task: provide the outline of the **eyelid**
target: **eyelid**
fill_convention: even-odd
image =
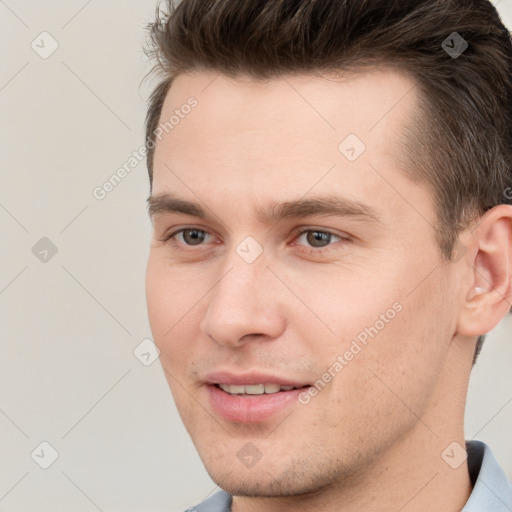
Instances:
[[[332,250],[340,249],[337,244],[349,243],[352,240],[350,236],[346,234],[339,234],[334,232],[329,229],[308,226],[306,227],[298,228],[293,245],[301,247],[301,251],[318,255],[324,255]],[[304,234],[309,232],[318,232],[324,234],[326,234],[339,239],[337,242],[335,241],[323,247],[315,247],[299,244],[295,241]],[[333,240],[329,240],[330,243]]]
[[[174,230],[170,230],[170,232],[163,235],[160,239],[160,241],[165,242],[167,242],[174,238],[177,235],[183,232],[188,230],[193,231],[198,231],[204,233],[208,235],[213,236],[211,232],[205,229],[194,226],[183,226],[178,229]],[[190,246],[188,247],[192,247],[194,246]]]
[[[319,232],[324,234],[328,234],[339,238],[342,239],[346,239],[348,240],[350,238],[348,234],[342,233],[337,233],[329,229],[325,228],[317,227],[313,226],[309,226],[307,227],[303,227],[297,228],[296,235],[299,236],[307,232]]]

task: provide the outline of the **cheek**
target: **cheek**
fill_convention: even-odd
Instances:
[[[324,374],[330,381],[329,400],[336,404],[332,409],[326,408],[322,414],[328,423],[333,424],[350,411],[350,415],[360,418],[357,424],[371,424],[377,416],[401,418],[405,421],[414,418],[402,401],[409,405],[418,414],[425,409],[437,382],[445,351],[446,340],[449,336],[449,311],[441,306],[442,302],[435,300],[439,293],[438,285],[434,282],[422,289],[422,293],[409,295],[396,287],[387,286],[362,289],[353,292],[349,298],[337,294],[325,299],[324,318],[337,334],[323,337],[319,343],[310,324],[303,320],[301,325],[311,341],[318,361],[322,362],[325,372],[334,373],[334,377]]]
[[[155,258],[150,257],[146,273],[146,298],[149,321],[154,341],[161,352],[161,359],[167,363],[172,362],[175,366],[177,361],[181,361],[185,351],[182,347],[187,343],[182,333],[189,323],[192,316],[194,302],[190,288],[185,286],[175,279],[176,273],[171,272]]]
[[[435,392],[443,365],[448,337],[449,312],[444,311],[435,302],[427,303],[425,295],[419,295],[415,300],[403,300],[403,309],[368,345],[363,355],[362,364],[366,378],[367,391],[361,388],[350,383],[355,396],[360,395],[359,400],[364,404],[366,409],[389,419],[411,425],[426,411]]]
[[[376,345],[377,341],[385,336],[393,324],[400,321],[400,317],[403,313],[403,307],[398,299],[403,295],[399,285],[399,276],[393,274],[390,268],[383,272],[383,279],[377,280],[375,274],[354,266],[350,268],[332,267],[301,275],[288,277],[289,282],[296,283],[294,290],[302,303],[295,302],[289,313],[291,324],[300,332],[302,337],[314,344],[315,354],[322,355],[324,364],[336,361],[337,356],[352,348],[353,353],[358,351],[357,347],[352,347],[351,343],[356,340],[363,351],[372,343]]]
[[[194,281],[178,267],[173,268],[160,253],[155,251],[149,258],[146,272],[145,289],[149,318],[154,334],[160,337],[165,333],[182,317],[193,307],[194,291]]]

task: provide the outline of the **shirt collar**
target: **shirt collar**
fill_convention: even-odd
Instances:
[[[490,448],[485,443],[478,441],[469,441],[465,443],[468,456],[468,468],[473,486],[473,490],[465,506],[461,512],[512,512],[512,485],[508,479],[504,472],[498,464]]]

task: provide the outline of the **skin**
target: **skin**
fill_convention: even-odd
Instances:
[[[511,207],[497,206],[460,235],[464,255],[454,263],[443,261],[434,237],[436,217],[432,193],[426,184],[411,181],[399,167],[400,137],[418,101],[411,78],[387,68],[345,77],[298,75],[262,82],[204,71],[178,76],[167,96],[161,119],[167,119],[193,95],[199,105],[158,143],[155,154],[152,198],[170,192],[185,200],[197,202],[212,216],[207,219],[177,212],[159,211],[152,216],[154,228],[147,269],[146,290],[150,324],[168,383],[183,421],[212,480],[234,496],[232,510],[241,512],[302,510],[347,511],[461,511],[472,489],[465,462],[454,470],[441,456],[453,441],[464,447],[464,407],[476,337],[492,329],[511,307]],[[211,409],[204,377],[211,370],[238,372],[261,371],[313,384],[349,349],[354,338],[398,302],[402,310],[304,406],[297,402],[262,423],[244,424],[227,421]],[[378,219],[318,215],[266,224],[255,213],[272,203],[327,194],[365,204]],[[337,148],[351,132],[363,141],[367,149],[352,163]],[[248,264],[235,250],[250,235],[264,250],[254,262]],[[260,461],[247,468],[236,454],[250,441],[262,455]],[[185,227],[208,232],[197,246],[181,233],[164,242],[166,235]],[[301,227],[336,235],[322,243],[296,231]]]

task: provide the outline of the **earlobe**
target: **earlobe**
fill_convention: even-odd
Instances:
[[[506,205],[500,205],[489,211],[472,232],[472,242],[477,248],[471,270],[472,274],[471,287],[468,291],[460,312],[457,332],[462,335],[472,337],[480,336],[487,333],[493,329],[511,308],[512,298],[512,206]]]

